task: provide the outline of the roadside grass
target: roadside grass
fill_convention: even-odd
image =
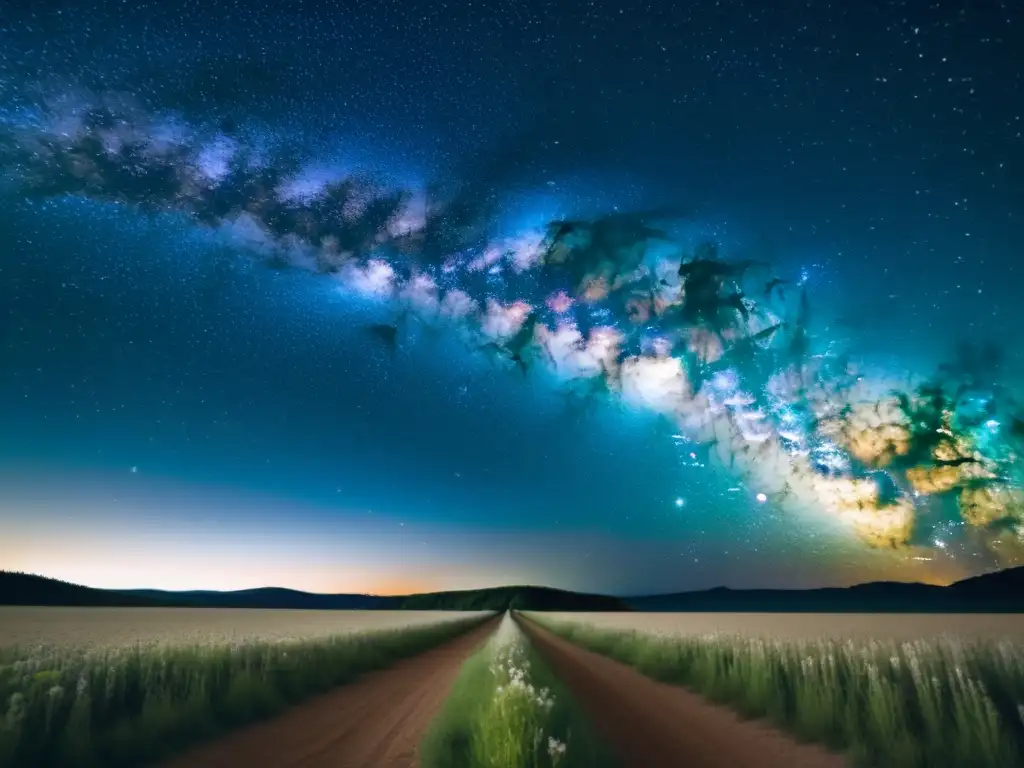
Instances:
[[[355,632],[317,640],[265,641],[184,646],[148,645],[96,649],[48,648],[0,649],[0,766],[16,768],[79,767],[120,768],[150,763],[233,728],[277,713],[288,706],[451,639],[491,617],[478,615],[437,624],[389,630]]]
[[[611,768],[617,764],[565,689],[533,648],[514,620],[506,613],[496,634],[464,664],[442,711],[432,724],[420,746],[420,768]]]
[[[599,629],[530,612],[525,616],[573,643],[629,665],[653,679],[686,687],[749,718],[765,718],[802,740],[818,742],[850,756],[858,765],[900,768],[1003,768],[1024,763],[1024,646],[1012,643],[962,643],[953,639],[907,642],[814,640],[790,642],[731,635],[686,636]]]

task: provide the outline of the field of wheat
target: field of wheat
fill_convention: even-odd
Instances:
[[[1024,617],[1011,615],[763,614],[559,614],[527,612],[529,617],[574,643],[627,664],[651,678],[686,687],[749,717],[765,718],[805,740],[819,742],[848,754],[856,765],[892,768],[1000,768],[1024,762]]]
[[[999,640],[1024,641],[1024,615],[1016,614],[801,614],[779,613],[579,613],[543,613],[548,620],[584,624],[601,630],[622,631],[636,630],[666,636],[701,636],[714,634],[764,637],[777,641],[799,641],[816,639],[894,641],[926,640],[952,635],[967,641]]]
[[[310,641],[348,633],[409,628],[468,618],[473,612],[447,611],[342,611],[181,608],[21,607],[0,606],[0,648],[41,645],[78,648],[115,647],[138,644],[185,645],[229,644],[256,642]]]
[[[487,619],[489,612],[371,612],[201,609],[73,608],[18,608],[0,608],[3,642],[0,657],[0,765],[30,768],[145,765],[199,740],[276,713],[304,699],[439,644]]]

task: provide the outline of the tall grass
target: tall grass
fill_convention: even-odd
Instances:
[[[217,735],[230,728],[274,714],[289,705],[448,640],[490,617],[477,615],[469,618],[410,628],[352,633],[317,640],[181,646],[145,645],[104,649],[46,648],[0,649],[0,766],[43,768],[50,766],[118,768],[143,764],[166,756],[194,742]]]
[[[898,768],[1003,768],[1024,763],[1024,646],[1010,643],[963,643],[953,639],[907,642],[812,640],[804,642],[782,642],[744,636],[719,635],[691,636],[656,635],[639,631],[604,630],[530,613],[527,617],[580,646],[625,663],[651,678],[689,688],[748,717],[764,717],[804,740],[821,742],[834,749],[848,752],[857,764]]]
[[[498,630],[485,646],[465,662],[441,713],[425,736],[420,749],[420,768],[598,768],[614,766],[614,762],[568,694],[532,647],[507,612]]]

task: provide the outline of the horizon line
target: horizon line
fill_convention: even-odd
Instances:
[[[832,585],[809,587],[732,587],[724,585],[695,589],[680,589],[664,592],[652,592],[636,594],[616,594],[592,591],[582,591],[537,584],[509,584],[480,587],[407,593],[337,592],[313,592],[286,586],[267,585],[226,590],[214,589],[187,589],[179,590],[154,587],[97,587],[36,573],[0,568],[0,574],[8,573],[45,579],[73,586],[108,592],[137,592],[142,591],[181,594],[212,593],[225,595],[264,590],[281,590],[300,594],[325,597],[340,596],[351,596],[381,598],[399,598],[505,589],[542,589],[575,594],[615,598],[623,600],[681,594],[690,594],[722,590],[749,592],[773,591],[778,592],[804,592],[827,589],[844,589],[873,584],[900,584],[945,587],[979,576],[1015,569],[1011,567],[992,569],[979,574],[952,581],[946,584],[932,584],[920,581],[907,581],[891,580],[858,582],[845,585]]]

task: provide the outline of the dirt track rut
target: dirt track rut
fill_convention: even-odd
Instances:
[[[161,768],[409,768],[416,766],[419,742],[445,700],[462,664],[496,628],[498,619],[493,619],[447,643],[384,669],[364,676],[329,693],[292,708],[276,718],[248,726],[215,741],[197,747],[163,764]]]
[[[844,768],[846,760],[817,746],[800,744],[766,724],[742,720],[729,710],[717,706],[682,688],[657,682],[620,663],[578,647],[520,616],[518,621],[533,643],[593,722],[601,736],[619,757],[624,768],[746,768]]]

